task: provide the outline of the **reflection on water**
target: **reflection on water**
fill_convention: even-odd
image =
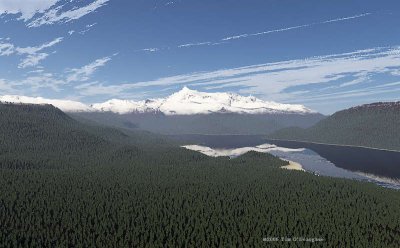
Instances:
[[[260,141],[259,137],[252,139],[247,136],[247,140],[250,140],[251,145],[245,147],[245,142],[238,136],[229,137],[227,136],[201,136],[200,142],[196,141],[203,145],[191,145],[183,146],[188,149],[198,151],[210,156],[222,156],[237,157],[249,151],[267,152],[281,158],[299,163],[307,171],[317,175],[353,179],[372,182],[384,187],[400,189],[400,180],[370,173],[368,171],[356,170],[353,171],[338,167],[332,162],[323,157],[318,153],[310,149],[298,145],[286,147],[287,146],[279,146],[267,143],[260,145],[253,145],[255,142]],[[235,145],[235,140],[240,140],[240,146]],[[196,143],[192,136],[191,138],[191,144]]]
[[[303,142],[290,141],[274,140],[268,140],[267,142],[279,146],[291,148],[307,148],[319,154],[320,156],[325,158],[332,162],[337,167],[338,167],[355,172],[361,172],[376,175],[380,177],[393,178],[400,178],[400,152],[391,151],[349,146],[332,145]]]

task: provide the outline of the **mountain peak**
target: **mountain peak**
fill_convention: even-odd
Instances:
[[[184,86],[181,90],[174,93],[167,98],[169,98],[173,97],[180,98],[189,98],[199,94],[201,92],[194,90],[193,90],[189,88],[186,86]]]
[[[186,86],[185,86],[178,92],[176,93],[187,93],[196,92],[198,91],[192,90]]]

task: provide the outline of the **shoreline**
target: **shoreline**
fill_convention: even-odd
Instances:
[[[362,176],[380,183],[383,183],[393,185],[397,187],[400,187],[400,179],[395,178],[391,178],[377,175],[363,172],[354,172],[357,174]]]
[[[283,160],[289,162],[289,165],[283,166],[282,166],[279,168],[290,170],[302,171],[305,172],[305,171],[302,165],[299,163],[285,159],[280,158]]]
[[[271,147],[261,147],[261,145],[257,147],[246,147],[234,149],[219,150],[204,146],[198,145],[185,145],[180,147],[193,151],[198,152],[210,157],[223,157],[225,156],[230,158],[230,159],[238,157],[251,151],[257,151],[255,152],[265,153],[273,155],[270,151],[270,149],[275,149],[278,147],[275,145],[271,145]],[[280,168],[284,169],[302,171],[306,171],[301,164],[284,158],[278,156],[280,159],[289,163],[289,165],[281,166]]]
[[[333,146],[343,147],[358,148],[376,150],[383,151],[400,153],[400,150],[386,149],[382,148],[370,147],[366,146],[350,145],[343,144],[327,143],[316,142],[310,141],[300,140],[282,139],[270,138],[265,134],[200,134],[193,133],[191,134],[165,134],[165,136],[188,136],[186,135],[208,136],[255,136],[259,137],[260,136],[262,140],[269,141],[285,141],[303,143],[307,143],[320,145]]]
[[[278,139],[268,138],[265,140],[276,141],[281,141],[286,142],[284,141],[290,142],[305,143],[321,145],[332,146],[342,147],[359,148],[368,149],[381,151],[394,152],[400,153],[400,151],[399,150],[395,150],[379,148],[370,147],[364,146],[350,145],[340,144],[324,143],[308,141],[293,140],[285,139]]]

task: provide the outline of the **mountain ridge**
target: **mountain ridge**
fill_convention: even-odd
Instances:
[[[291,140],[309,142],[314,142],[330,144],[343,145],[361,146],[374,148],[400,151],[400,102],[378,102],[376,103],[366,104],[339,111],[328,117],[320,121],[313,126],[305,129],[297,127],[297,128],[290,127],[279,130],[269,135],[270,138],[286,140]]]
[[[194,90],[184,87],[183,89],[165,98],[149,99],[140,101],[112,99],[102,103],[96,103],[89,105],[77,101],[50,99],[11,95],[0,96],[0,101],[4,102],[17,103],[42,104],[50,104],[66,112],[109,112],[121,114],[138,113],[162,113],[166,115],[193,115],[202,114],[225,113],[252,114],[277,114],[281,113],[288,114],[315,114],[316,112],[302,105],[296,104],[283,104],[271,101],[264,101],[252,96],[244,96],[233,93],[207,93]]]

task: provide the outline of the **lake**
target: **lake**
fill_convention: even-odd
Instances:
[[[267,152],[279,157],[296,162],[301,164],[306,171],[319,175],[369,181],[385,187],[400,189],[400,152],[382,150],[358,147],[320,144],[304,142],[272,140],[259,135],[172,135],[171,137],[184,145],[200,145],[196,149],[202,153],[202,149],[211,148],[214,154],[234,156],[239,155],[247,151],[252,150],[263,152]]]

